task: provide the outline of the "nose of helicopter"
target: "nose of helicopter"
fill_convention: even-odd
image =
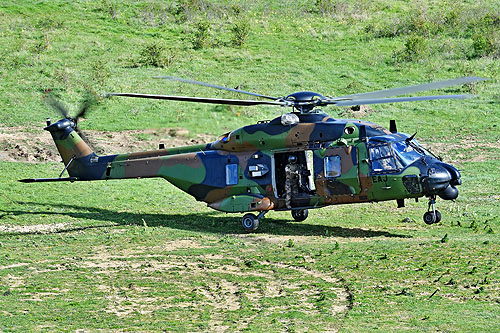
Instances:
[[[429,165],[427,172],[427,175],[422,178],[423,191],[426,196],[438,195],[445,200],[455,200],[458,196],[458,189],[454,186],[461,185],[461,176],[459,171],[451,165],[440,162]]]

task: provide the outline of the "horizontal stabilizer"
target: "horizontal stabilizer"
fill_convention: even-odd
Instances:
[[[43,182],[51,182],[68,181],[72,182],[77,181],[79,181],[79,178],[75,177],[67,177],[63,178],[42,178],[22,179],[18,181],[20,182],[26,183]]]

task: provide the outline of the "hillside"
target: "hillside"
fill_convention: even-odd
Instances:
[[[415,330],[490,331],[500,330],[500,267],[497,259],[500,252],[500,4],[493,0],[469,1],[410,1],[367,0],[263,1],[191,0],[159,1],[85,0],[23,1],[5,0],[0,3],[0,174],[0,330],[56,330],[303,331]],[[299,91],[315,91],[326,96],[338,96],[469,76],[486,77],[489,81],[428,92],[424,94],[472,94],[475,98],[377,105],[359,110],[330,107],[323,110],[335,118],[360,118],[386,126],[396,118],[400,132],[416,133],[420,142],[460,169],[463,181],[457,201],[437,203],[445,218],[440,224],[428,226],[421,221],[427,199],[398,210],[394,202],[338,206],[312,211],[305,223],[290,223],[289,212],[271,212],[256,234],[243,234],[238,216],[212,211],[164,181],[156,179],[61,184],[18,184],[17,179],[31,177],[55,177],[63,170],[56,150],[43,128],[47,116],[54,120],[61,116],[46,104],[47,96],[57,97],[74,115],[88,92],[98,100],[79,125],[102,154],[152,149],[160,142],[173,146],[213,141],[219,134],[288,112],[279,107],[245,107],[102,97],[110,91],[229,98],[243,98],[235,93],[153,78],[159,75],[172,75],[273,96],[284,96]]]
[[[62,1],[15,2],[4,1],[1,6],[2,53],[1,122],[5,126],[40,126],[47,116],[56,116],[41,102],[48,91],[75,109],[88,88],[98,94],[109,92],[136,92],[191,95],[213,97],[236,97],[213,89],[154,79],[158,75],[174,75],[279,96],[302,90],[310,90],[333,96],[415,84],[470,75],[492,78],[492,82],[450,89],[446,92],[477,93],[481,98],[464,101],[445,101],[375,106],[377,113],[367,115],[367,119],[385,124],[389,118],[399,119],[407,133],[419,128],[422,136],[444,139],[457,132],[490,141],[499,140],[493,125],[498,124],[498,82],[500,46],[498,8],[495,1],[459,5],[428,1],[418,6],[403,1],[387,3],[383,1],[359,2],[321,0],[315,6],[307,2],[290,4],[259,2],[255,3],[193,0],[175,2],[151,1],[133,3],[103,0],[70,2]],[[85,123],[87,129],[111,130],[172,127],[185,127],[196,133],[218,134],[253,121],[278,115],[283,111],[264,106],[244,108],[133,100],[116,98],[102,101]],[[342,111],[331,107],[328,112],[335,116]]]

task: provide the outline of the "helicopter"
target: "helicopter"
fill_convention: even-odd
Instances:
[[[90,107],[86,102],[75,117],[71,117],[63,105],[54,99],[50,104],[65,117],[53,123],[48,117],[45,129],[51,134],[64,163],[64,168],[58,178],[33,178],[19,180],[23,182],[84,181],[161,177],[215,210],[231,213],[246,213],[240,220],[246,232],[254,232],[268,211],[291,211],[292,218],[299,222],[307,219],[309,210],[332,205],[396,200],[398,208],[405,206],[405,199],[428,198],[428,207],[422,218],[426,224],[439,223],[442,217],[435,204],[438,196],[444,200],[455,200],[458,196],[457,186],[462,184],[460,171],[421,146],[413,135],[398,132],[395,120],[391,120],[388,129],[371,122],[355,119],[334,119],[319,109],[330,105],[340,107],[373,104],[445,99],[464,99],[470,95],[448,95],[393,97],[424,91],[488,80],[480,77],[465,77],[417,85],[335,97],[326,97],[316,92],[301,91],[282,97],[275,97],[193,80],[168,76],[158,76],[157,78],[204,86],[254,96],[251,100],[162,95],[135,93],[107,93],[106,98],[124,97],[245,106],[262,105],[280,106],[292,110],[271,120],[265,120],[225,133],[212,143],[170,148],[161,146],[157,150],[100,156],[93,151],[82,137],[78,128],[78,120]],[[291,192],[288,170],[291,165],[295,166],[294,185]],[[61,177],[66,170],[70,177]]]

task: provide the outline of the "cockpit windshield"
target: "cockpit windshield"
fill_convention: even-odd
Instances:
[[[396,172],[412,164],[416,161],[428,155],[434,156],[426,150],[421,146],[420,146],[416,140],[406,140],[394,142],[377,143],[369,145],[369,153],[371,164],[371,168],[372,172],[377,173]]]
[[[395,152],[401,163],[405,166],[409,165],[428,154],[423,148],[413,141],[408,142],[404,141],[400,141],[398,142],[393,142],[392,145]]]

